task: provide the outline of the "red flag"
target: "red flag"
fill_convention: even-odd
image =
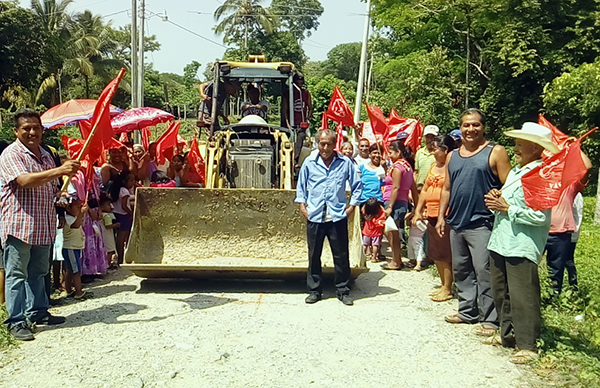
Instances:
[[[571,144],[566,146],[558,153],[544,160],[542,164],[524,175],[521,180],[523,187],[526,205],[535,210],[540,210],[549,209],[555,206],[558,202],[564,190],[572,184],[582,179],[585,175],[588,169],[585,164],[581,155],[581,140],[597,129],[593,129]]]
[[[191,168],[200,178],[202,185],[205,186],[205,173],[206,167],[205,162],[200,152],[196,136],[194,136],[190,146],[190,150],[187,155],[188,161]]]
[[[392,108],[389,115],[388,124],[391,126],[398,125],[403,123],[407,120],[404,118],[403,118]]]
[[[80,139],[74,139],[70,138],[65,135],[61,135],[61,140],[64,147],[67,151],[71,159],[76,159],[79,154],[83,148],[84,140]]]
[[[328,108],[326,112],[327,116],[334,121],[342,123],[343,125],[352,127],[354,126],[353,113],[348,104],[341,91],[338,86],[335,86]]]
[[[421,146],[423,130],[425,129],[418,119],[414,128],[408,137],[405,141],[405,145],[410,147],[413,153],[416,153]]]
[[[89,157],[90,164],[101,158],[112,138],[114,133],[110,121],[110,103],[126,71],[124,68],[121,68],[116,78],[111,81],[103,90],[98,99],[92,118],[89,120],[90,124],[90,132],[83,138],[87,141],[90,138],[88,146],[82,152],[78,158]]]
[[[548,121],[542,114],[539,114],[538,123],[543,126],[551,130],[552,134],[552,142],[558,146],[559,150],[561,150],[566,146],[568,141],[571,138],[565,134]],[[545,150],[543,154],[544,158],[552,157],[550,156],[554,155]]]
[[[322,116],[321,125],[319,129],[320,130],[329,129],[329,124],[327,114],[326,112],[323,112]]]
[[[174,150],[177,145],[179,128],[181,124],[180,121],[170,123],[168,129],[160,137],[156,142],[157,146],[156,150],[157,164],[161,165],[165,163],[165,159],[170,161],[174,155]]]
[[[149,149],[150,139],[150,134],[151,136],[150,129],[147,127],[145,127],[140,130],[141,135],[141,139],[142,145],[146,151]]]
[[[374,106],[370,106],[365,103],[367,111],[370,121],[372,130],[376,138],[377,143],[383,142],[385,149],[387,149],[388,141],[389,130],[389,126],[385,117],[383,113],[379,107]]]
[[[341,150],[341,146],[344,140],[343,139],[343,130],[344,126],[342,123],[338,123],[338,124],[336,128],[336,141],[335,150],[338,152],[342,151]]]

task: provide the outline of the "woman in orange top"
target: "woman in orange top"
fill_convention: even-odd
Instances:
[[[438,216],[440,199],[444,184],[446,171],[445,164],[448,153],[455,149],[455,143],[451,136],[443,135],[435,138],[434,143],[435,148],[433,153],[436,161],[431,167],[424,184],[417,206],[414,213],[413,224],[424,219],[423,212],[424,207],[426,206],[427,225],[427,256],[435,262],[442,282],[442,287],[431,295],[433,301],[438,302],[446,301],[452,299],[452,291],[451,289],[453,280],[452,265],[452,258],[450,242],[450,232],[449,227],[446,223],[446,231],[442,238],[437,232],[435,228]]]

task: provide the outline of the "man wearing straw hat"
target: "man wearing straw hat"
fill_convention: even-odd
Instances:
[[[535,211],[526,206],[521,177],[542,163],[542,153],[545,149],[552,153],[558,153],[558,148],[551,140],[551,131],[547,128],[532,122],[524,123],[522,129],[505,132],[506,136],[515,138],[514,154],[518,165],[510,171],[502,190],[492,189],[485,197],[486,206],[495,213],[495,221],[488,245],[491,257],[490,266],[492,294],[499,316],[500,325],[499,332],[483,341],[488,344],[514,347],[518,349],[510,358],[511,362],[520,364],[528,362],[537,357],[536,339],[539,337],[541,321],[540,302],[540,287],[538,275],[538,265],[542,256],[550,228],[551,210]]]
[[[58,168],[48,152],[41,147],[43,129],[39,114],[32,110],[20,110],[15,115],[15,141],[7,147],[0,157],[0,207],[1,211],[0,236],[4,252],[6,303],[8,317],[5,322],[11,334],[18,340],[30,340],[34,338],[28,323],[43,324],[59,324],[65,321],[64,317],[51,316],[48,311],[49,301],[45,289],[44,278],[49,269],[49,255],[56,233],[56,216],[54,200],[57,189],[57,179],[64,175],[73,176],[81,166],[77,161],[68,161]]]

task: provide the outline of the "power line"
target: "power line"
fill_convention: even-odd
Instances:
[[[224,48],[228,47],[218,42],[199,34],[183,26],[168,19],[166,22],[170,23],[185,31],[186,31],[200,38]]]

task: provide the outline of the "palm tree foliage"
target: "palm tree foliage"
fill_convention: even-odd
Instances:
[[[110,79],[113,72],[124,64],[120,61],[110,57],[110,48],[112,44],[110,36],[110,25],[102,22],[101,16],[95,15],[88,11],[70,16],[67,12],[67,8],[74,0],[32,0],[32,9],[37,15],[53,43],[52,47],[56,60],[46,69],[49,74],[41,83],[36,95],[35,102],[39,101],[43,96],[50,93],[51,105],[62,101],[63,97],[62,89],[64,84],[80,78],[84,84],[85,98],[90,98],[90,78],[96,74],[104,80]]]
[[[224,36],[223,40],[225,43],[242,42],[247,49],[249,37],[258,32],[270,34],[274,32],[278,24],[278,18],[261,5],[262,0],[226,0],[214,13],[215,21],[220,22],[215,28],[215,34]]]

